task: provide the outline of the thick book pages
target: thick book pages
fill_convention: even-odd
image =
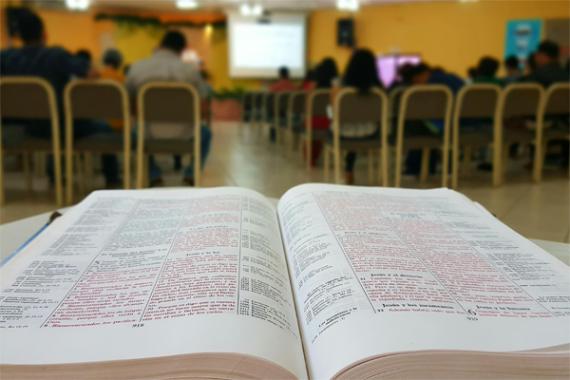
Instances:
[[[228,189],[96,192],[67,213],[0,270],[0,378],[73,378],[90,376],[94,378],[186,377],[219,378],[307,378],[306,370],[284,253],[274,207],[262,196],[250,190]]]
[[[288,191],[275,208],[269,200],[254,191],[234,188],[187,190],[102,191],[93,193],[56,222],[0,270],[0,378],[20,378],[265,378],[355,379],[360,378],[568,378],[570,374],[570,271],[567,266],[496,220],[490,213],[458,193],[446,189],[413,190],[317,185],[302,185]]]
[[[385,378],[473,378],[570,376],[570,272],[567,266],[499,222],[489,213],[460,194],[446,189],[428,190],[378,189],[325,185],[304,185],[291,190],[280,200],[279,213],[309,370],[312,378],[367,378],[378,376]]]

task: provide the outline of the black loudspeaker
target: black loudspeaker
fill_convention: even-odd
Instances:
[[[355,39],[354,26],[354,19],[350,18],[345,18],[341,19],[338,19],[337,24],[337,45],[342,46],[350,47],[354,47],[356,43]]]

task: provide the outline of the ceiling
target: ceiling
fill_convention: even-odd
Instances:
[[[261,3],[265,9],[272,10],[310,10],[319,8],[336,7],[336,0],[197,0],[200,5],[199,9],[220,10],[228,10],[237,9],[241,3],[245,2],[254,3]],[[117,8],[127,9],[132,8],[149,10],[172,11],[177,11],[175,4],[175,0],[91,0],[92,7]],[[23,0],[26,2],[34,3],[40,6],[63,7],[65,0]],[[388,3],[399,3],[423,1],[430,1],[428,0],[360,0],[361,5]],[[180,12],[189,12],[187,10]]]

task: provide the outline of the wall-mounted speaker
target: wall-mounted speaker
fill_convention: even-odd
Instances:
[[[350,18],[337,19],[337,45],[341,46],[352,47],[356,46],[355,31],[355,25],[354,19]]]

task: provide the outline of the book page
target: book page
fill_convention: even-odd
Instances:
[[[278,209],[310,374],[313,378],[330,378],[344,368],[372,357],[391,353],[428,350],[458,350],[500,352],[529,350],[570,343],[570,272],[568,267],[507,227],[462,195],[447,189],[417,190],[362,188],[328,185],[302,185],[291,190],[281,199]]]
[[[90,362],[144,358],[207,352],[248,354],[274,362],[301,378],[307,377],[284,253],[275,209],[264,197],[252,191],[233,188],[223,189],[95,192],[57,221],[11,261],[0,269],[0,348],[2,364],[48,364]]]

